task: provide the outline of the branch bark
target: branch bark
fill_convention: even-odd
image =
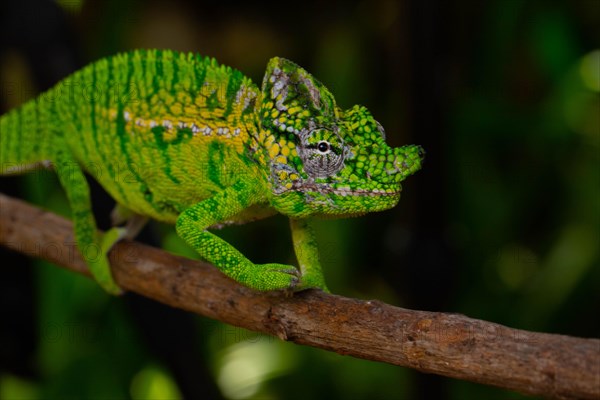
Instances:
[[[211,265],[176,256],[133,241],[121,241],[110,253],[115,279],[122,287],[166,304],[251,330],[277,336],[282,339],[355,357],[408,367],[427,373],[433,373],[508,389],[527,394],[564,399],[600,399],[600,340],[524,331],[456,314],[415,311],[392,306],[376,300],[367,301],[343,297],[310,290],[286,296],[281,293],[260,293],[244,287],[223,275]],[[50,261],[71,270],[89,276],[86,265],[75,247],[71,223],[63,218],[7,196],[0,194],[0,243],[11,249]]]

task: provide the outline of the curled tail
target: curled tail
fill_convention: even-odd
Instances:
[[[46,104],[42,104],[44,98],[39,98],[30,101],[0,117],[0,175],[8,175],[24,173],[48,164],[48,160],[52,159],[52,143],[53,137],[51,128],[57,122],[52,120],[50,108]]]

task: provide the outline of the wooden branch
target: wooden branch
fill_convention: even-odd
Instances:
[[[356,357],[412,368],[421,371],[506,388],[526,394],[565,399],[600,399],[600,340],[518,330],[456,314],[408,310],[376,301],[357,300],[310,290],[286,296],[281,293],[260,293],[246,288],[229,279],[211,265],[172,255],[160,250],[130,240],[117,243],[111,252],[114,277],[122,287],[169,305],[254,331],[275,335],[282,339]],[[47,260],[85,275],[89,275],[86,265],[74,245],[71,222],[0,193],[0,243],[14,250]]]

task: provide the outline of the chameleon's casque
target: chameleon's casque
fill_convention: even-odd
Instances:
[[[421,167],[423,152],[419,146],[391,148],[386,144],[384,130],[364,107],[355,106],[348,110],[339,109],[332,94],[310,74],[292,62],[279,58],[270,59],[261,89],[238,71],[217,64],[213,59],[168,51],[136,51],[100,60],[75,73],[36,99],[0,117],[0,165],[2,174],[26,172],[40,166],[52,165],[56,169],[72,209],[77,242],[81,249],[94,244],[102,248],[102,256],[88,262],[92,273],[104,288],[113,293],[120,291],[111,278],[106,253],[116,240],[134,235],[147,217],[176,224],[178,234],[204,258],[241,283],[259,290],[326,288],[319,263],[315,240],[307,218],[313,216],[344,217],[392,208],[400,199],[401,181]],[[290,217],[294,246],[301,269],[279,264],[255,265],[230,245],[205,229],[227,223],[240,223],[272,215],[278,211]],[[113,215],[118,222],[128,221],[126,228],[114,228],[102,235],[97,234],[88,187],[82,168],[98,180],[119,204]]]

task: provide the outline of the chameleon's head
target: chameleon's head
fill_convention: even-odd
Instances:
[[[384,129],[372,116],[366,108],[359,106],[343,111],[337,107],[333,96],[326,88],[306,71],[290,61],[275,57],[269,63],[262,87],[262,97],[259,105],[261,128],[259,140],[265,151],[261,158],[269,168],[269,183],[272,195],[271,203],[280,212],[289,216],[349,216],[388,209],[396,205],[400,197],[402,180],[420,169],[424,154],[422,148],[415,145],[393,148],[386,145]]]

